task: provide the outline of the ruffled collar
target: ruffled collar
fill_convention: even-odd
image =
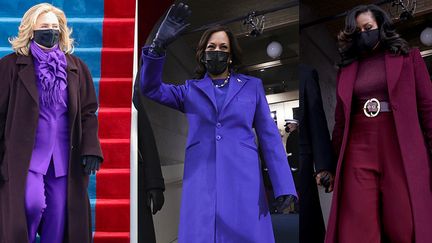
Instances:
[[[43,106],[51,106],[55,104],[60,104],[66,107],[66,103],[61,94],[61,91],[65,90],[67,86],[67,75],[66,71],[67,63],[65,54],[62,52],[58,46],[52,48],[48,50],[44,50],[32,41],[30,44],[30,48],[33,58],[34,56],[35,69],[37,77],[40,82],[42,90],[40,96],[40,100]]]

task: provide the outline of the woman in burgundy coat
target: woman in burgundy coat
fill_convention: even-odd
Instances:
[[[412,242],[421,243],[431,242],[432,236],[431,226],[432,218],[431,166],[429,155],[432,144],[432,84],[424,62],[418,49],[409,49],[407,42],[396,33],[388,16],[383,10],[374,5],[354,7],[347,15],[345,27],[338,37],[342,61],[342,67],[338,75],[337,100],[333,141],[338,157],[338,162],[333,199],[326,238],[326,243],[389,242],[408,243]]]
[[[40,243],[76,242],[85,243],[91,242],[91,227],[90,206],[87,192],[88,174],[97,170],[102,159],[102,154],[97,134],[98,124],[96,113],[98,106],[92,78],[86,65],[78,58],[71,55],[73,44],[63,11],[47,3],[32,6],[22,18],[17,37],[10,40],[14,52],[0,59],[0,243],[36,243],[36,234],[40,234]]]

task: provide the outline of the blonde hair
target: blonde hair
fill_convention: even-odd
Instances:
[[[46,13],[51,12],[56,15],[59,22],[60,34],[59,44],[59,48],[65,53],[73,53],[73,44],[74,40],[70,36],[72,32],[72,29],[68,28],[66,16],[62,10],[50,4],[46,3],[42,3],[33,6],[25,13],[21,21],[17,37],[9,38],[12,48],[16,53],[21,55],[28,56],[29,52],[30,40],[33,39],[33,29],[38,17],[42,14]]]

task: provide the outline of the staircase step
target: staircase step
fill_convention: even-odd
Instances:
[[[99,102],[101,107],[130,107],[132,100],[132,78],[102,78],[99,82],[99,87],[103,87],[101,88],[105,91],[99,95]]]
[[[103,18],[89,18],[83,17],[85,18],[68,18],[68,24],[73,30],[72,34],[72,38],[74,38],[74,46],[80,48],[86,48],[95,47],[102,48],[102,34]]]
[[[98,199],[102,198],[103,199],[124,199],[130,197],[130,169],[101,169],[97,174],[97,195]]]
[[[66,14],[68,19],[70,18],[84,16],[91,18],[96,17],[102,18],[104,15],[104,0],[94,0],[90,1],[78,0],[70,0],[66,1],[44,1],[47,2],[54,3],[55,6],[63,10]],[[2,0],[0,3],[0,16],[18,17],[20,18],[24,15],[25,11],[37,3],[44,2],[42,1],[26,1]],[[129,11],[135,12],[134,9]],[[118,2],[123,2],[122,0]]]
[[[75,48],[73,55],[75,55],[81,59],[83,60],[83,61],[88,67],[91,73],[92,77],[100,77],[101,73],[101,48]],[[5,46],[1,47],[0,45],[0,58],[1,58],[13,52],[12,48],[9,46]],[[128,77],[132,77],[132,72],[127,72],[123,70],[123,73],[129,73]],[[132,71],[132,66],[130,68]],[[132,60],[129,62],[132,63]]]
[[[130,168],[130,138],[126,139],[100,139],[102,149],[104,158],[104,161],[101,168],[105,169],[126,168]]]
[[[104,22],[103,18],[85,18],[68,18],[68,26],[72,28],[72,38],[74,39],[74,43],[75,47],[85,48],[86,47],[102,47],[102,26]],[[3,36],[0,39],[0,45],[5,47],[10,45],[8,38],[17,36],[18,32],[18,28],[20,24],[21,20],[20,18],[14,18],[4,17],[0,15],[0,25],[3,28],[0,28],[0,36]],[[119,26],[120,23],[124,25],[127,29],[126,31],[132,35],[132,41],[128,42],[133,44],[132,45],[133,48],[134,19],[124,19],[128,21],[119,21],[119,23],[108,23],[105,27],[109,32],[103,32],[107,34],[114,33],[119,33],[121,26]],[[116,39],[121,38],[121,36],[116,38]],[[132,26],[132,28],[128,26]]]
[[[131,110],[130,108],[100,108],[98,112],[99,124],[99,138],[116,138],[125,139],[130,138]]]
[[[134,18],[135,16],[135,7],[136,3],[135,0],[121,0],[123,1],[115,0],[105,0],[105,8],[104,12],[105,14],[105,18]]]
[[[103,31],[104,36],[110,37],[104,39],[103,47],[134,48],[134,38],[135,18],[105,18],[103,25],[104,26]]]
[[[102,139],[103,147],[107,150],[107,158],[110,165],[101,170],[97,177],[98,182],[97,191],[98,200],[96,206],[96,231],[94,238],[94,243],[130,243],[129,233],[130,227],[130,169],[130,134],[132,91],[134,41],[134,21],[136,0],[104,0],[103,45],[101,56],[101,63],[100,98],[101,109],[99,109],[98,116],[100,123],[99,135]],[[128,199],[112,199],[123,197]]]
[[[74,50],[73,55],[75,55],[81,59],[83,60],[83,61],[88,67],[91,73],[92,77],[100,77],[101,73],[100,66],[101,68],[101,48],[99,47],[90,48],[90,47],[86,48],[76,47]]]
[[[129,220],[130,209],[129,205],[130,201],[129,199],[99,199],[98,197],[96,205],[96,231],[115,232],[129,232],[130,228],[130,218]]]
[[[133,48],[105,48],[105,46],[102,50],[101,72],[103,77],[109,77],[113,78],[116,77],[125,78],[133,76]]]
[[[130,241],[130,236],[129,232],[95,232],[94,235],[94,243],[129,243]]]

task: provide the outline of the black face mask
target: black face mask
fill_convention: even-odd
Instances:
[[[369,30],[358,33],[356,39],[356,46],[359,52],[367,52],[372,51],[375,46],[376,46],[380,39],[380,33],[379,29],[372,29],[374,30]]]
[[[60,31],[56,29],[43,29],[39,30],[34,30],[34,41],[38,44],[48,48],[51,48],[59,42],[60,35]]]
[[[220,51],[206,51],[204,56],[203,58],[203,62],[207,70],[207,72],[213,75],[218,75],[222,73],[227,69],[228,65],[229,54],[228,52]]]

